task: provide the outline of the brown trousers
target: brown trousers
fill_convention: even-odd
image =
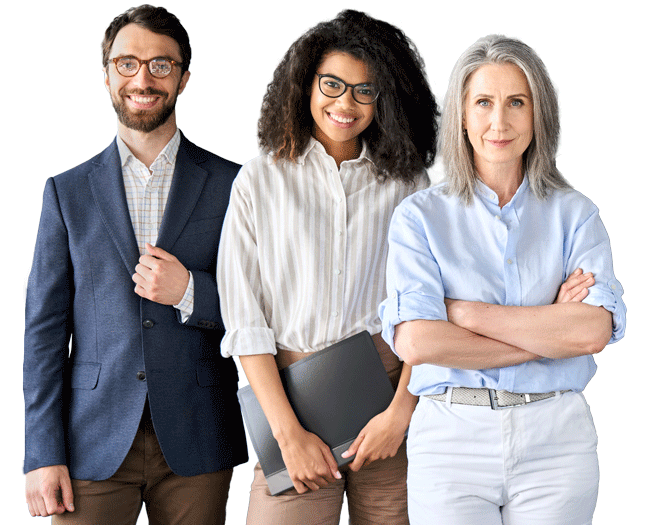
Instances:
[[[342,479],[329,484],[317,491],[309,491],[302,495],[293,489],[277,496],[271,496],[259,463],[255,466],[246,525],[339,525],[344,493],[347,495],[350,520],[351,525],[408,525],[406,477],[407,467],[406,447],[404,442],[399,449],[395,457],[377,461],[365,466],[358,472],[354,472],[345,467],[341,468]],[[378,335],[373,339],[393,385],[397,385],[401,371],[401,365],[398,359]],[[276,360],[280,369],[306,355],[295,352],[279,351]]]
[[[150,525],[223,525],[225,521],[226,503],[233,469],[190,477],[184,477],[174,474],[166,463],[159,445],[147,409],[133,443],[122,465],[112,477],[103,481],[72,480],[75,511],[52,517],[53,525],[65,524],[80,525],[135,525],[144,502]]]

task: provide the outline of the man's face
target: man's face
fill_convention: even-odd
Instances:
[[[170,122],[175,126],[175,120],[169,121],[174,112],[177,97],[184,89],[190,74],[187,71],[181,75],[181,67],[176,64],[168,76],[161,78],[152,77],[147,65],[142,65],[136,76],[126,77],[119,74],[113,61],[110,59],[106,69],[105,82],[111,96],[112,103],[119,120],[125,127],[141,132],[148,133]],[[173,38],[152,32],[136,24],[129,24],[122,28],[117,34],[111,49],[110,58],[129,56],[144,60],[160,57],[168,58],[180,63],[181,59],[180,48]]]

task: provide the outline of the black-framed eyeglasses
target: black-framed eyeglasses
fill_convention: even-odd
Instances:
[[[337,98],[341,96],[346,92],[347,88],[351,88],[353,99],[357,102],[364,105],[371,104],[379,97],[379,90],[371,83],[361,83],[353,85],[348,84],[338,77],[331,75],[317,73],[319,80],[319,88],[322,94],[330,98]]]
[[[164,57],[157,57],[146,60],[141,60],[132,56],[124,56],[111,59],[120,75],[127,77],[135,76],[139,71],[142,65],[146,65],[151,75],[156,78],[163,78],[169,75],[172,71],[174,66],[179,66],[183,63]]]

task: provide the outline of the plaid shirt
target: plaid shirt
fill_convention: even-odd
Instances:
[[[177,128],[176,133],[163,149],[149,168],[134,156],[121,137],[117,136],[117,145],[120,156],[127,203],[135,235],[141,256],[146,254],[145,242],[155,246],[158,236],[159,228],[163,217],[173,176],[177,154],[180,142],[180,132]],[[183,323],[187,321],[193,312],[193,277],[190,271],[190,281],[181,302],[173,307],[181,311]]]

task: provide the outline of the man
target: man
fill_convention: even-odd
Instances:
[[[151,523],[224,523],[227,494],[234,466],[247,461],[245,436],[236,394],[237,372],[232,360],[220,358],[219,345],[224,331],[218,307],[215,273],[218,242],[232,182],[239,166],[201,149],[187,140],[176,127],[175,102],[188,83],[191,53],[188,35],[176,17],[162,8],[143,5],[118,16],[107,29],[103,43],[105,83],[118,117],[118,137],[106,150],[80,166],[47,181],[33,264],[27,291],[24,374],[26,417],[26,497],[31,515],[53,515],[53,523],[98,524],[134,524],[144,501]]]

